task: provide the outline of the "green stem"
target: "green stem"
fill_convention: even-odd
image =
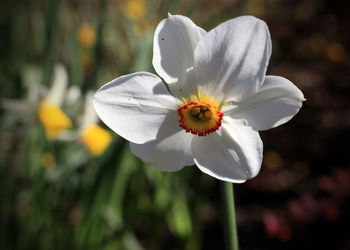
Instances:
[[[51,82],[51,76],[54,63],[55,59],[55,47],[57,38],[58,28],[58,14],[61,0],[51,0],[46,4],[48,4],[47,9],[45,20],[46,25],[45,36],[45,49],[44,51],[45,57],[43,74],[42,83],[47,86],[50,86]]]
[[[223,213],[225,236],[226,246],[227,250],[239,250],[236,222],[235,212],[234,201],[233,184],[232,184],[228,182],[221,182],[222,203],[223,207]]]

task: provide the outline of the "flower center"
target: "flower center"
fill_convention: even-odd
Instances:
[[[196,134],[200,136],[204,136],[213,132],[217,130],[221,127],[221,121],[223,118],[223,113],[217,109],[217,107],[211,104],[201,101],[193,101],[185,104],[181,106],[178,110],[178,114],[180,118],[179,122],[181,127],[187,132],[191,132],[192,134]]]

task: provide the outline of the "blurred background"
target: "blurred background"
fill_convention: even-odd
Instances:
[[[349,47],[350,41],[349,1],[291,0],[197,0],[100,0],[83,1],[73,0],[15,0],[0,3],[0,182],[0,249],[124,249],[128,250],[149,249],[224,249],[224,243],[219,181],[201,173],[196,167],[187,167],[176,173],[161,173],[152,166],[143,163],[131,154],[127,143],[99,122],[91,106],[91,96],[101,85],[119,76],[137,71],[154,71],[151,64],[153,34],[157,25],[168,13],[185,15],[208,31],[222,22],[240,15],[253,15],[264,20],[269,26],[274,48],[267,73],[287,77],[302,90],[307,100],[296,117],[286,124],[274,129],[260,133],[264,143],[264,162],[259,176],[242,184],[234,184],[240,249],[350,249],[350,201],[350,105]]]

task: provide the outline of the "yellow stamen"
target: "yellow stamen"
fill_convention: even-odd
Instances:
[[[202,113],[200,119],[203,120],[210,120],[212,116],[212,115],[210,111],[204,111],[206,112]]]
[[[178,114],[180,118],[179,122],[181,127],[187,131],[185,132],[191,132],[192,134],[196,134],[200,136],[204,136],[213,132],[219,129],[221,125],[221,121],[223,118],[223,113],[217,109],[217,107],[211,104],[207,103],[203,101],[191,101],[181,106],[178,110]]]
[[[201,108],[197,106],[195,108],[194,106],[191,110],[191,114],[194,116],[198,115],[201,111]]]

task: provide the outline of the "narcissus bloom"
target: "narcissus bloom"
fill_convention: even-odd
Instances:
[[[80,137],[82,142],[92,156],[98,156],[102,154],[107,148],[111,142],[112,138],[109,132],[97,124],[98,118],[92,104],[93,97],[93,93],[89,91],[86,95],[85,103],[85,107],[84,114],[80,130]]]
[[[60,107],[56,105],[51,103],[45,102],[40,105],[38,110],[38,114],[39,118],[45,129],[46,134],[49,139],[56,139],[59,135],[59,134],[68,129],[71,127],[71,122],[70,120],[61,109]]]
[[[54,70],[54,77],[52,85],[49,92],[44,99],[39,105],[38,110],[38,116],[45,129],[46,134],[48,138],[52,139],[56,139],[62,132],[70,128],[72,125],[71,121],[61,109],[60,107],[63,101],[68,81],[68,77],[65,69],[61,64],[56,64]]]
[[[263,147],[258,131],[273,128],[290,120],[300,109],[304,98],[302,92],[287,79],[277,76],[265,76],[271,52],[271,41],[269,31],[266,23],[252,16],[242,16],[223,23],[207,33],[186,17],[169,15],[167,19],[162,20],[155,31],[153,50],[153,66],[160,77],[146,72],[139,72],[117,78],[103,86],[95,93],[94,106],[99,116],[110,128],[130,142],[132,152],[145,161],[153,164],[161,171],[177,171],[187,165],[196,164],[201,171],[221,180],[240,183],[257,175],[261,167]]]
[[[142,18],[145,16],[147,9],[147,1],[145,0],[124,0],[122,3],[122,11],[129,19],[133,20],[137,20]]]
[[[84,47],[89,48],[90,48],[95,44],[96,40],[96,34],[94,29],[91,25],[87,23],[82,23],[84,24],[81,24],[78,30],[78,39],[79,41]]]

